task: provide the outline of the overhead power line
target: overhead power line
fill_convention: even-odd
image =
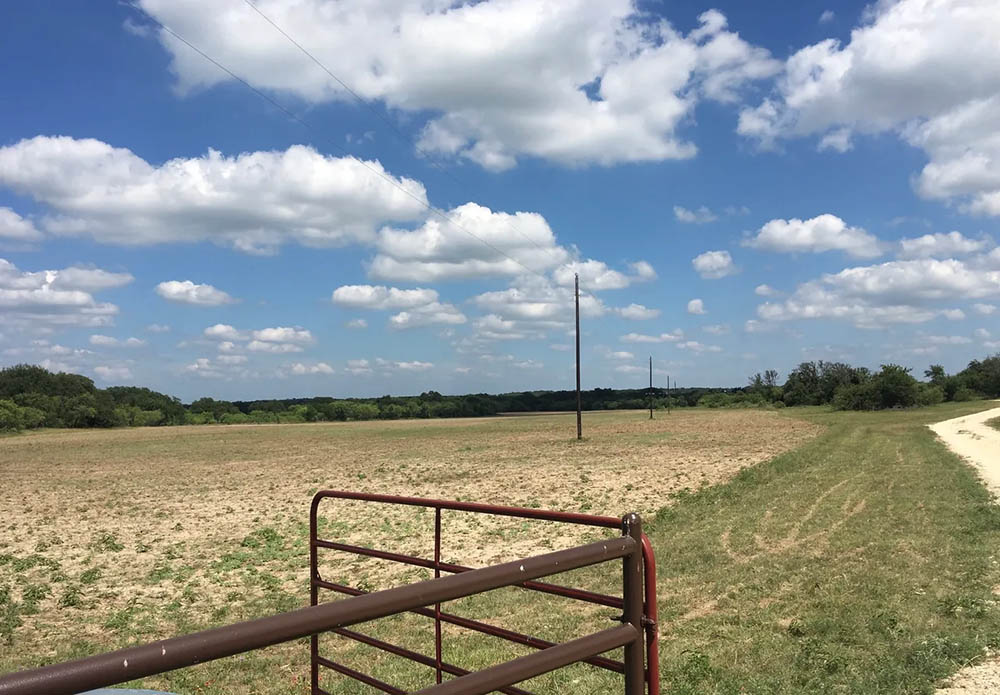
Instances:
[[[346,91],[384,123],[400,138],[414,147],[417,152],[427,158],[428,162],[459,185],[468,185],[434,160],[432,154],[423,149],[415,139],[405,133],[368,100],[363,97],[343,80],[331,71],[328,67],[277,23],[260,9],[252,0],[243,0],[251,8]],[[509,224],[508,227],[519,234],[526,240],[541,250],[548,250],[515,226]]]
[[[347,150],[333,139],[319,132],[308,122],[276,100],[251,84],[243,78],[137,5],[129,5],[150,20],[153,24],[179,41],[261,98],[318,137],[326,141],[334,148],[398,190],[438,217],[517,265],[529,273],[535,275],[549,283],[550,279],[542,273],[529,267],[509,254],[467,229],[445,212],[433,206],[398,183],[389,175],[373,167]]]

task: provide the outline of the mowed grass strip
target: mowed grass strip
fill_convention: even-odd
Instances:
[[[1000,545],[1000,511],[970,467],[949,452],[924,425],[983,409],[985,404],[957,404],[910,412],[856,413],[798,412],[794,414],[828,426],[828,431],[799,449],[742,472],[731,482],[679,498],[660,512],[649,530],[658,554],[663,679],[666,693],[930,693],[938,681],[1000,644],[1000,612],[996,606],[997,550]]]

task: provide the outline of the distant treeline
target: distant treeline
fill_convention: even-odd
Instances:
[[[0,369],[0,431],[41,428],[100,428],[130,426],[159,426],[189,424],[294,423],[323,421],[393,420],[415,418],[482,417],[507,412],[563,411],[576,409],[575,391],[546,391],[448,396],[431,390],[417,396],[341,399],[326,397],[240,401],[227,401],[204,397],[186,405],[177,398],[145,388],[120,386],[100,389],[88,377],[67,373],[54,373],[35,365],[18,365]],[[586,410],[630,409],[650,407],[649,389],[599,389],[581,393],[582,407]],[[712,393],[739,393],[742,389],[685,388],[672,390],[668,400],[665,389],[656,389],[652,392],[654,408],[695,406],[704,395]]]
[[[902,407],[925,406],[948,401],[963,401],[1000,397],[1000,354],[980,360],[973,360],[963,371],[949,376],[941,365],[931,365],[924,373],[927,382],[919,382],[907,368],[893,364],[882,365],[878,372],[838,362],[803,362],[790,373],[784,385],[777,385],[777,374],[773,370],[751,376],[747,387],[736,393],[725,394],[715,393],[702,397],[698,404],[709,407],[751,407],[771,404],[780,406],[829,405],[838,410],[874,410]]]
[[[186,406],[179,399],[146,388],[121,386],[99,389],[85,375],[54,373],[35,365],[18,365],[0,369],[0,432],[44,427],[71,428],[204,424],[283,423],[493,416],[501,413],[570,411],[576,408],[575,391],[540,391],[449,396],[431,390],[418,396],[340,399],[325,397],[247,401],[226,401],[203,397]],[[966,369],[949,376],[940,365],[932,365],[924,374],[928,381],[920,382],[904,368],[889,363],[876,372],[838,362],[804,362],[792,371],[783,385],[773,369],[750,377],[748,386],[729,388],[617,389],[598,388],[581,393],[582,408],[587,411],[675,407],[775,407],[805,405],[829,405],[838,409],[868,410],[933,404],[945,401],[1000,397],[1000,354],[970,363]]]

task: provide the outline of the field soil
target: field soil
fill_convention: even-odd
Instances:
[[[996,495],[1000,495],[1000,431],[989,423],[1000,417],[1000,407],[990,410],[963,416],[930,425],[930,427],[950,449],[976,468],[988,488]],[[995,656],[985,662],[964,668],[943,688],[938,691],[938,695],[984,695],[1000,692],[1000,659]]]
[[[307,518],[310,498],[317,489],[342,489],[464,500],[614,515],[635,511],[649,517],[673,497],[726,481],[742,470],[802,445],[825,429],[822,425],[784,417],[774,412],[684,410],[650,420],[644,412],[586,413],[582,443],[575,440],[575,416],[286,425],[208,426],[35,433],[0,439],[0,597],[7,596],[7,620],[0,614],[0,673],[304,605],[308,600]],[[476,566],[540,553],[586,541],[595,531],[445,512],[443,560]],[[431,557],[433,514],[422,510],[327,501],[320,512],[323,537]],[[298,643],[272,649],[255,661],[261,672],[282,674],[273,682],[211,669],[212,687],[178,676],[152,681],[166,689],[194,692],[301,692],[307,651]],[[322,575],[369,590],[428,576],[423,570],[331,553]]]
[[[587,414],[584,441],[576,442],[574,415],[440,421],[180,428],[38,433],[0,440],[0,673],[297,608],[307,603],[308,504],[315,489],[338,488],[452,498],[615,515],[638,510],[657,556],[662,689],[675,695],[932,694],[946,679],[1000,649],[1000,509],[973,467],[946,447],[927,425],[987,411],[992,403],[970,402],[874,413],[791,407],[780,411],[684,410],[650,420],[645,412]],[[181,693],[282,695],[307,692],[308,645],[301,640],[155,677],[131,685]],[[511,587],[447,604],[450,611],[556,642],[608,627],[617,612]],[[577,544],[598,531],[445,512],[443,560],[475,564],[506,560]],[[319,519],[322,537],[431,556],[433,512],[325,502]],[[322,636],[321,653],[410,692],[431,684],[434,672],[335,636]],[[330,551],[320,556],[323,577],[367,590],[428,577],[424,568],[404,570]],[[466,668],[482,668],[526,653],[492,638],[445,625],[444,658]],[[619,676],[579,664],[524,683],[524,689],[541,693],[609,693],[621,688]],[[418,616],[403,615],[358,627],[359,631],[432,655],[433,623]],[[620,590],[621,568],[613,563],[559,575],[559,583],[610,593]],[[351,681],[324,676],[320,685],[334,695],[373,692]]]

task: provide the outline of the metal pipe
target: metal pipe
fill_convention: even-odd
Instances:
[[[345,499],[434,508],[437,513],[444,509],[610,528],[619,528],[622,520],[612,517],[465,502],[345,491],[320,491],[313,499],[311,511],[311,523],[316,515],[319,503],[326,498]],[[659,666],[655,558],[648,537],[642,534],[642,546],[645,599],[643,626],[646,639],[646,681],[648,685],[648,695],[659,695]],[[539,649],[547,648],[554,643],[446,613],[441,613],[441,622],[447,622]],[[623,609],[623,601],[619,598],[573,588],[533,581],[518,584],[526,588]],[[354,546],[340,545],[336,549],[406,562],[405,556],[366,549],[355,550]],[[590,657],[585,662],[620,673],[624,671],[624,663],[603,657]],[[352,588],[323,581],[316,572],[313,588],[326,588],[353,595],[365,593]],[[437,569],[454,572],[469,571],[466,567],[440,562]],[[414,609],[414,613],[434,618],[434,613],[425,609]],[[318,541],[319,547],[337,547],[329,541]],[[411,564],[424,566],[425,561],[418,557]]]
[[[310,606],[316,606],[318,602],[318,588],[316,582],[319,578],[317,548],[314,541],[317,537],[318,531],[318,520],[317,515],[318,499],[314,497],[311,506],[309,519],[310,535],[309,559],[310,565]],[[310,636],[310,689],[311,695],[320,695],[318,662],[319,656],[319,636],[315,634]]]
[[[630,625],[622,625],[583,637],[486,669],[417,691],[414,695],[486,695],[504,686],[514,684],[607,651],[634,643],[641,638],[641,631]]]
[[[646,647],[646,659],[648,695],[660,695],[659,672],[658,617],[657,598],[656,570],[655,557],[651,542],[644,532],[641,536],[644,576]]]
[[[384,641],[356,631],[343,628],[336,628],[330,632],[392,654],[403,657],[425,666],[436,668],[436,660],[417,652]],[[441,669],[449,674],[461,676],[471,672],[447,662],[441,662]],[[526,691],[513,687],[506,687],[499,690],[507,695],[532,695]]]
[[[406,691],[402,690],[362,672],[338,663],[329,660],[318,656],[316,664],[324,666],[341,674],[352,678],[391,695],[406,695]]]
[[[474,568],[448,563],[435,563],[431,560],[408,555],[337,542],[317,539],[314,546],[421,567],[428,569],[434,569],[456,574],[472,571]],[[621,599],[614,596],[544,582],[528,581],[517,585],[524,588],[615,608],[621,608],[623,604]]]
[[[621,521],[619,517],[591,515],[573,512],[566,512],[480,503],[452,501],[428,498],[335,490],[324,490],[316,493],[313,499],[311,513],[315,514],[321,499],[330,498],[396,504],[507,516],[564,523],[570,523],[614,529],[620,529]]]
[[[638,558],[642,547],[633,537],[620,537],[450,576],[364,595],[347,600],[306,607],[298,610],[86,658],[0,677],[0,695],[69,695],[152,675],[288,641],[339,627],[344,627],[424,606],[447,601],[549,575],[628,556]]]
[[[624,608],[622,620],[636,629],[638,635],[634,641],[626,645],[624,651],[625,673],[625,695],[642,695],[645,688],[645,661],[643,633],[643,564],[641,554],[635,553],[623,558],[623,590]],[[641,547],[642,530],[640,516],[634,513],[626,515],[622,518],[622,529],[623,537],[628,537]]]
[[[545,649],[558,644],[535,637],[442,611],[440,616],[443,622],[504,639],[508,641],[538,649]],[[624,664],[619,661],[602,657],[593,657],[583,661],[597,667],[618,673],[624,673]],[[355,588],[319,580],[317,586],[353,596],[363,595],[369,593]],[[433,612],[424,608],[417,608],[408,612],[426,617],[434,618]]]
[[[442,641],[441,618],[441,605],[439,601],[434,607],[435,619],[435,649],[436,671],[436,683],[442,683]],[[441,574],[441,516],[442,510],[439,508],[435,508],[434,574],[435,578],[440,578]]]

